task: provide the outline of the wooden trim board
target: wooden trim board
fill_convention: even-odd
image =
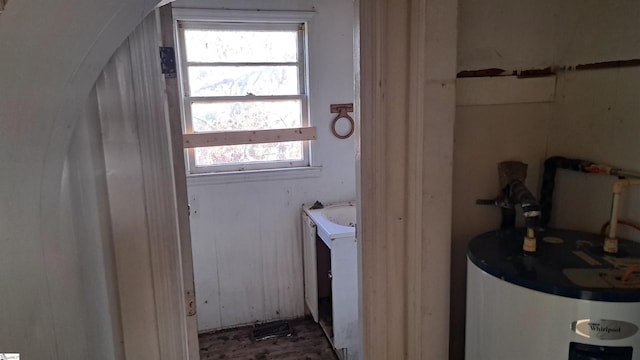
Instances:
[[[292,141],[311,140],[316,140],[316,127],[300,127],[302,128],[260,130],[206,133],[188,134],[183,134],[183,148],[189,148],[214,146],[265,143]]]
[[[186,332],[189,360],[199,360],[199,351],[195,296],[193,259],[189,218],[186,167],[182,142],[182,129],[181,122],[179,84],[176,76],[165,76],[163,80],[166,97],[170,145],[172,154],[173,174],[177,207],[176,211],[178,225],[183,285],[185,300]],[[160,7],[157,11],[160,30],[160,37],[162,46],[175,47],[175,38],[174,40],[172,9],[170,1],[164,1],[169,4]]]
[[[446,0],[409,0],[401,2],[390,0],[359,0],[359,32],[355,49],[359,49],[359,66],[357,86],[356,116],[360,133],[358,188],[359,217],[357,230],[361,264],[362,339],[364,359],[447,359],[449,346],[449,278],[450,270],[453,128],[455,113],[457,4]]]

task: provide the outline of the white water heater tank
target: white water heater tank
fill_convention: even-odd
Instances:
[[[621,239],[617,256],[605,255],[601,250],[603,238],[598,235],[566,230],[548,230],[538,233],[538,251],[534,254],[523,253],[522,246],[524,235],[524,229],[511,229],[491,232],[478,236],[470,242],[468,254],[466,346],[466,360],[640,360],[640,274],[632,274],[626,282],[622,280],[625,270],[640,265],[640,244]]]

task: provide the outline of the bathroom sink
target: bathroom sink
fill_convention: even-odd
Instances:
[[[356,223],[356,207],[352,204],[348,204],[334,205],[323,209],[322,213],[329,221],[342,226],[355,227]]]
[[[308,215],[317,227],[318,234],[324,241],[331,249],[331,241],[343,238],[355,238],[356,216],[356,205],[352,202],[344,202],[346,203],[335,204],[327,206],[321,209],[315,209],[305,208],[304,210]]]

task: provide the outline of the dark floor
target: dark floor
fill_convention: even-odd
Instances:
[[[251,338],[253,328],[251,326],[199,334],[200,352],[201,360],[223,359],[228,360],[338,360],[332,349],[320,326],[311,320],[294,320],[289,322],[293,335],[254,342]]]

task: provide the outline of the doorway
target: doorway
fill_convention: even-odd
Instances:
[[[339,139],[331,134],[330,125],[335,115],[330,112],[331,103],[354,103],[353,44],[354,9],[352,3],[332,0],[312,7],[293,3],[288,8],[279,10],[288,17],[303,15],[308,18],[309,30],[307,37],[309,63],[308,76],[310,94],[308,102],[310,123],[317,128],[317,139],[311,143],[312,162],[310,167],[272,171],[262,171],[188,176],[184,185],[190,208],[190,223],[195,289],[199,332],[256,323],[299,318],[305,315],[302,285],[301,212],[303,203],[309,205],[318,200],[327,204],[335,202],[352,201],[356,199],[355,138]],[[163,42],[173,42],[173,21],[163,20]],[[173,118],[180,118],[179,103],[169,104],[169,110]],[[174,78],[165,80],[176,98],[178,84]],[[248,8],[231,12],[237,18],[249,16],[244,12],[256,11]],[[272,13],[263,15],[267,9],[261,9],[260,16],[269,21],[279,16]],[[161,10],[162,17],[170,18],[169,7]],[[181,152],[173,152],[176,159],[183,159]],[[173,4],[174,8],[183,9],[178,1]],[[181,168],[176,174],[185,174]]]
[[[449,272],[453,130],[455,107],[456,5],[439,0],[425,2],[411,1],[400,5],[380,0],[359,7],[358,24],[365,29],[356,39],[356,95],[357,131],[357,164],[358,232],[363,241],[359,243],[359,261],[362,275],[359,292],[362,305],[363,346],[366,358],[402,358],[406,353],[411,358],[446,358],[448,354],[448,332],[442,331],[436,336],[422,325],[429,324],[446,328],[448,324]],[[386,33],[387,28],[404,30]]]

